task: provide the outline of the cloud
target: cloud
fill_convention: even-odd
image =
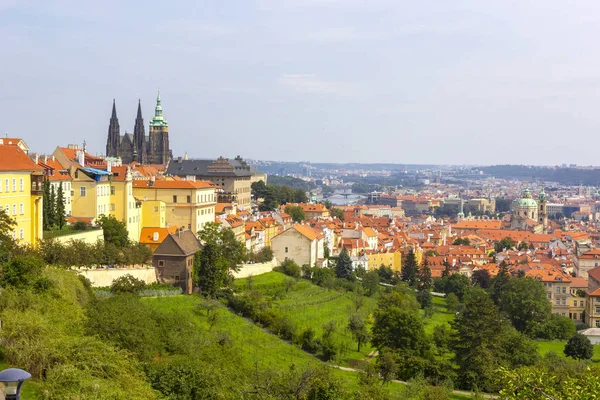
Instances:
[[[278,84],[297,93],[318,94],[350,95],[355,93],[355,89],[348,83],[320,79],[315,74],[281,74],[278,79]]]

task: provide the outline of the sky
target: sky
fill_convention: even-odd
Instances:
[[[112,101],[115,97],[121,130],[132,132],[139,98],[147,130],[159,89],[174,156],[203,157],[236,157],[268,160],[328,162],[375,162],[453,164],[560,164],[599,165],[596,149],[600,140],[600,11],[599,1],[527,0],[447,0],[215,0],[164,1],[0,0],[0,136],[22,137],[35,152],[50,154],[57,145],[87,142],[89,153],[104,154]]]

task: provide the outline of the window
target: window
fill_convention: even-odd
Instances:
[[[80,187],[80,196],[85,197],[86,195],[86,187],[82,187],[84,186]]]
[[[580,307],[584,307],[584,301],[580,301]]]
[[[288,247],[285,247],[285,253],[288,253]]]
[[[10,209],[9,205],[6,205],[5,208],[5,213],[8,215],[10,215]]]
[[[187,203],[191,203],[191,197],[189,194],[187,197]]]
[[[19,234],[20,239],[24,239],[24,229],[21,228]]]
[[[13,239],[15,239],[16,241],[17,237],[17,231],[15,230],[13,230]]]
[[[596,327],[600,327],[600,320],[597,320],[595,323]]]
[[[562,305],[566,305],[566,298],[563,298],[562,301]]]
[[[177,203],[177,196],[175,195],[173,195],[173,203]]]
[[[20,187],[20,191],[23,192],[24,190],[24,182],[23,178],[20,178],[19,187]]]
[[[5,191],[8,192],[10,191],[9,181],[8,177],[6,180],[5,178]]]
[[[16,192],[16,178],[13,178],[12,181],[12,191],[15,192]]]
[[[600,313],[600,307],[596,307],[595,311],[596,313]]]
[[[13,204],[12,209],[12,213],[13,215],[17,215],[17,205],[15,204]]]
[[[164,267],[164,262],[163,260],[159,260],[158,262],[158,266],[160,267]]]
[[[559,294],[561,293],[561,291],[560,287],[557,287],[556,289],[556,293]]]
[[[556,299],[556,305],[560,305],[560,299]]]
[[[577,313],[573,313],[572,319],[577,320]]]
[[[574,304],[573,303],[574,307],[577,307],[577,301],[576,300],[573,302]]]
[[[563,287],[562,289],[562,293],[565,294],[566,292],[566,287]]]
[[[20,214],[23,215],[24,213],[24,205],[22,202],[20,205]]]
[[[154,207],[154,212],[158,212],[158,207]]]
[[[111,195],[115,195],[115,187],[113,186],[111,186]]]

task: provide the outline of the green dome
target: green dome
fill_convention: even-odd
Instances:
[[[530,198],[521,198],[520,200],[519,198],[517,205],[520,207],[532,207],[537,208],[537,203],[534,199]]]

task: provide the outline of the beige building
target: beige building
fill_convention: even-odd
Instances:
[[[324,258],[324,237],[322,233],[307,225],[297,224],[272,238],[272,249],[276,258],[281,261],[287,258],[292,260],[301,266],[307,264],[313,267],[320,259]]]
[[[588,271],[588,288],[586,296],[586,304],[585,321],[588,326],[599,328],[600,326],[600,267],[596,267]]]
[[[166,226],[176,226],[197,232],[203,228],[205,224],[215,220],[215,208],[216,202],[215,187],[212,183],[204,181],[180,180],[137,180],[133,181],[133,196],[142,201],[154,202],[152,207],[161,207],[160,202],[165,203],[165,218]]]
[[[588,271],[596,267],[600,266],[600,248],[598,249],[594,249],[575,257],[574,264],[574,270],[577,276],[588,280]]]
[[[526,272],[526,276],[536,279],[542,282],[547,291],[547,297],[552,306],[552,312],[567,317],[569,317],[572,296],[570,290],[571,276],[548,264],[530,264],[531,269]]]
[[[208,180],[221,187],[217,194],[219,203],[235,203],[242,209],[249,208],[251,204],[251,186],[253,174],[250,166],[239,156],[234,159],[228,159],[220,156],[217,160],[188,160],[180,158],[169,163],[167,170],[167,174],[173,176],[177,176],[188,179],[192,177],[199,180]]]

